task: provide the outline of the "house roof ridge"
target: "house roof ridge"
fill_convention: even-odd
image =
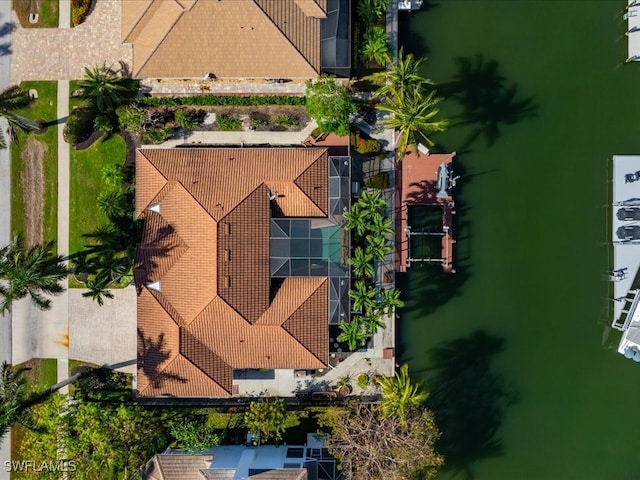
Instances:
[[[291,46],[294,50],[298,52],[300,56],[316,73],[320,74],[320,65],[316,66],[312,63],[296,44],[292,40],[274,20],[264,8],[259,4],[259,0],[252,0],[253,2],[264,14]]]
[[[167,5],[177,5],[176,6],[181,10],[171,23],[167,25],[166,30],[161,35],[159,41],[156,42],[154,47],[151,49],[142,62],[138,63],[139,67],[136,69],[135,74],[142,71],[144,67],[149,61],[151,59],[162,43],[173,29],[183,15],[187,10],[176,0],[168,0],[174,2]],[[140,32],[134,41],[137,41],[140,34],[149,24],[153,18],[150,18]],[[157,12],[162,7],[158,7],[158,9],[153,13],[152,17],[154,17]],[[164,8],[166,0],[160,0]],[[139,45],[138,51],[141,46],[142,45]]]

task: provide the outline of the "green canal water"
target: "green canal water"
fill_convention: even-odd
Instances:
[[[640,367],[607,348],[606,333],[608,286],[606,280],[609,252],[607,238],[608,167],[612,154],[640,153],[640,64],[623,64],[628,52],[622,15],[625,1],[480,1],[442,0],[426,5],[421,13],[401,17],[401,42],[406,50],[428,58],[424,73],[438,83],[450,99],[441,104],[443,115],[451,119],[451,129],[437,137],[441,149],[458,151],[458,214],[457,275],[445,276],[433,268],[414,267],[398,281],[407,294],[407,307],[399,314],[399,356],[417,378],[424,379],[444,434],[439,448],[447,454],[449,467],[439,478],[486,480],[632,480],[640,477]]]

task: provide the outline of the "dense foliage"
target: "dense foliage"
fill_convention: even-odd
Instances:
[[[305,98],[300,96],[278,96],[274,95],[256,96],[230,96],[208,95],[203,95],[199,96],[171,97],[146,97],[135,100],[138,105],[159,106],[253,106],[276,105],[299,106],[305,105]]]
[[[357,104],[346,86],[338,82],[331,76],[323,75],[314,81],[307,82],[306,104],[305,105],[307,112],[318,124],[319,131],[323,133],[334,133],[340,136],[344,136],[349,133],[350,123],[350,119],[357,109]]]
[[[93,0],[71,0],[71,20],[72,26],[76,26],[84,22],[90,10]]]
[[[404,423],[395,415],[381,417],[376,406],[363,404],[350,403],[346,408],[330,407],[322,419],[322,426],[329,431],[326,438],[326,445],[338,461],[346,478],[362,480],[393,480],[428,479],[433,478],[443,463],[443,458],[435,451],[434,445],[439,436],[432,413],[423,407],[409,410]]]
[[[244,422],[250,433],[254,435],[258,444],[266,442],[272,439],[276,441],[280,441],[285,430],[285,422],[287,418],[287,414],[286,407],[283,401],[279,399],[271,399],[265,398],[264,400],[251,402],[244,416]]]
[[[75,470],[67,472],[68,480],[104,480],[130,478],[153,455],[169,446],[194,451],[210,447],[219,443],[219,436],[206,426],[206,415],[192,409],[176,407],[159,407],[135,405],[131,403],[130,377],[104,369],[85,371],[74,387],[75,402],[70,402],[62,395],[54,394],[45,402],[32,408],[32,416],[37,430],[24,432],[20,450],[20,458],[57,459],[64,452],[64,458],[74,462]],[[34,471],[25,473],[26,478],[49,479],[59,479],[59,472],[49,476]]]

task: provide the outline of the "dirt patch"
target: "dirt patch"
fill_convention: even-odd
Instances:
[[[24,214],[25,239],[28,246],[32,246],[43,243],[43,224],[45,183],[44,174],[44,161],[47,151],[47,145],[33,138],[29,138],[23,147],[21,156],[23,163],[23,168],[20,182],[22,191]]]

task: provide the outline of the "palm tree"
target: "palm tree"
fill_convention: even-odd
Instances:
[[[0,367],[0,439],[4,436],[10,427],[15,423],[19,423],[27,427],[31,426],[32,422],[26,411],[28,405],[28,401],[25,397],[26,393],[26,382],[23,374],[23,370],[14,369],[11,365],[4,361]]]
[[[383,17],[386,13],[390,0],[358,0],[356,8],[357,14],[363,24],[367,26],[372,24],[377,20]]]
[[[17,235],[13,242],[0,250],[0,294],[5,298],[0,305],[0,314],[10,309],[13,301],[29,296],[36,307],[42,310],[47,310],[51,308],[51,300],[42,295],[59,295],[64,291],[64,287],[58,283],[71,273],[63,262],[63,258],[53,252],[54,244],[52,242],[27,248],[23,236]]]
[[[428,395],[423,389],[421,383],[416,384],[412,384],[408,372],[408,365],[404,363],[393,377],[382,376],[376,378],[376,382],[380,385],[383,395],[379,405],[382,418],[386,418],[391,416],[396,415],[403,424],[406,422],[407,413],[409,409],[418,407],[427,399]]]
[[[114,295],[107,289],[108,282],[103,279],[90,278],[85,284],[89,290],[81,294],[86,298],[91,298],[92,300],[97,302],[99,306],[104,306],[104,298],[113,299]]]
[[[367,190],[363,191],[361,196],[357,203],[361,209],[367,213],[367,218],[369,218],[380,209],[385,208],[386,206],[386,202],[382,195],[383,191],[376,189],[374,190]]]
[[[374,274],[373,255],[367,250],[365,250],[360,247],[356,247],[354,251],[354,256],[348,260],[348,263],[353,266],[354,270],[354,274],[358,277],[372,278]]]
[[[36,130],[40,128],[40,124],[15,113],[16,110],[28,107],[33,101],[31,97],[20,87],[16,85],[7,88],[0,93],[0,116],[5,117],[9,125],[9,131],[10,139],[15,139],[13,132],[17,129],[25,131]],[[0,130],[0,148],[7,148],[7,142],[2,132]]]
[[[364,61],[368,63],[375,63],[382,65],[388,60],[391,48],[387,36],[385,28],[380,26],[376,26],[367,30],[364,35],[364,43],[361,52]]]
[[[391,64],[390,68],[386,71],[373,74],[373,80],[380,83],[381,87],[375,93],[376,96],[384,96],[389,95],[403,98],[406,91],[411,91],[416,87],[423,88],[429,85],[433,85],[432,81],[422,76],[419,72],[423,59],[416,60],[412,53],[405,56],[401,47],[397,61],[392,62],[388,58],[387,63]]]
[[[359,346],[363,346],[367,338],[367,334],[357,316],[354,316],[350,322],[343,321],[338,325],[341,332],[337,337],[337,342],[346,342],[350,351],[355,351]]]
[[[436,120],[439,111],[435,106],[442,100],[435,96],[435,90],[425,95],[420,88],[416,87],[402,96],[392,96],[379,105],[379,109],[393,114],[383,119],[384,126],[397,131],[397,142],[396,147],[401,159],[410,145],[415,146],[420,140],[432,147],[435,143],[428,137],[432,133],[444,131],[447,125],[446,120]]]
[[[361,280],[357,280],[354,284],[354,289],[348,292],[349,296],[353,299],[353,310],[358,311],[363,310],[367,311],[372,309],[374,306],[374,299],[377,291],[366,286],[365,282]]]
[[[82,91],[82,97],[92,102],[100,113],[112,113],[120,105],[134,98],[139,88],[139,81],[121,76],[118,72],[107,66],[103,62],[103,66],[97,66],[92,69],[85,67],[85,77],[78,84]]]
[[[383,216],[379,212],[375,212],[375,213],[371,218],[370,229],[377,235],[381,236],[394,233],[394,229],[391,227],[392,223],[391,218]]]
[[[349,212],[343,212],[343,216],[347,221],[344,227],[347,230],[355,230],[357,237],[362,237],[366,232],[368,224],[367,222],[368,212],[362,209],[356,203]]]
[[[400,298],[401,292],[397,289],[382,289],[381,293],[381,297],[377,303],[377,305],[384,314],[389,315],[395,309],[404,307],[404,302]]]
[[[381,261],[385,260],[387,255],[392,252],[393,249],[384,236],[372,235],[367,235],[366,240],[367,244],[365,249],[370,252],[374,259]]]
[[[386,325],[382,318],[381,312],[377,311],[369,311],[362,317],[361,322],[365,328],[368,336],[372,336],[376,334],[379,329],[385,329]]]

